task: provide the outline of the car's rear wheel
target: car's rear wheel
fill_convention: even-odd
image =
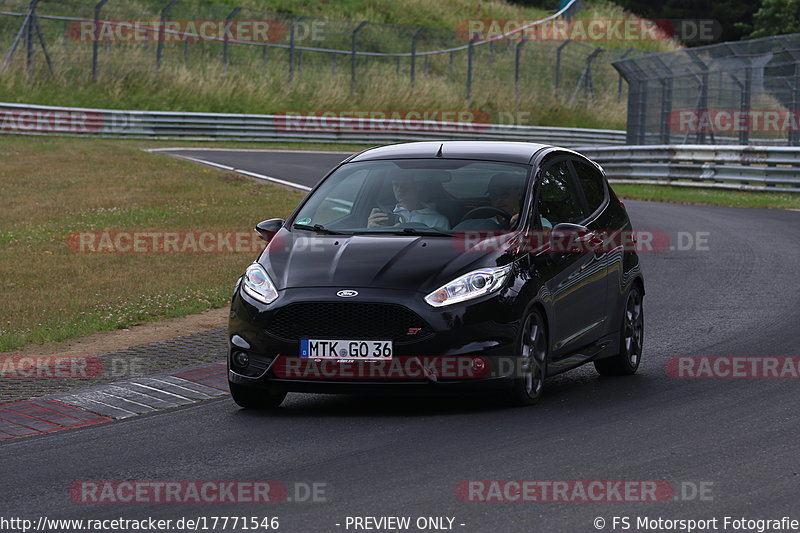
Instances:
[[[644,324],[643,301],[641,290],[635,284],[628,293],[623,314],[620,336],[620,352],[615,356],[595,361],[594,366],[600,375],[633,375],[637,370],[641,360],[644,335]]]
[[[548,354],[547,334],[544,321],[540,313],[535,310],[527,314],[523,322],[518,343],[517,374],[514,379],[514,383],[510,393],[510,400],[516,405],[532,405],[538,402],[542,394],[546,377],[546,370]]]
[[[241,407],[248,409],[273,409],[279,407],[284,400],[287,394],[286,392],[280,392],[268,389],[244,386],[229,381],[229,386],[232,397],[235,403]]]

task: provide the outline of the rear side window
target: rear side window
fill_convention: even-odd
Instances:
[[[539,190],[538,210],[541,217],[543,226],[554,226],[559,223],[578,223],[585,219],[586,215],[583,211],[579,194],[570,173],[567,161],[563,160],[555,163],[546,168],[541,175],[541,184]]]
[[[594,212],[603,204],[605,198],[605,190],[604,181],[601,172],[594,166],[583,161],[577,160],[573,160],[573,164],[580,184],[587,202],[590,214]]]

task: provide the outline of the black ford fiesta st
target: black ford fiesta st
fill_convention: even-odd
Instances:
[[[322,180],[287,220],[270,219],[255,228],[268,245],[237,283],[232,302],[229,327],[228,377],[233,400],[246,409],[279,407],[288,392],[427,391],[477,388],[526,406],[539,400],[546,378],[591,361],[601,375],[635,374],[642,353],[644,285],[629,217],[596,163],[571,150],[533,143],[451,141],[407,143],[370,149],[347,158]]]

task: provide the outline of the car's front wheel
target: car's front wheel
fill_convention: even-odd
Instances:
[[[538,402],[542,394],[547,371],[548,348],[546,327],[541,314],[534,309],[524,318],[518,343],[517,374],[514,379],[514,383],[510,393],[510,399],[514,404],[523,406],[532,405]]]
[[[234,402],[241,407],[248,409],[273,409],[279,407],[286,397],[287,393],[262,388],[248,387],[235,383],[229,381],[229,388]]]
[[[595,361],[594,365],[599,374],[608,376],[631,375],[637,371],[641,360],[644,335],[644,319],[642,294],[638,286],[634,285],[629,292],[623,313],[620,337],[620,352],[615,356]]]

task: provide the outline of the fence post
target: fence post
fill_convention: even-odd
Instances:
[[[637,143],[638,135],[638,126],[637,119],[639,91],[641,90],[641,84],[639,80],[628,80],[628,97],[627,110],[626,133],[626,144],[633,145]]]
[[[696,105],[696,112],[701,113],[708,113],[708,94],[709,76],[708,67],[704,61],[700,58],[698,54],[690,49],[686,49],[687,54],[695,65],[699,67],[701,71],[701,75],[699,77],[701,86]],[[696,133],[696,142],[699,144],[706,144],[704,128],[699,127]],[[714,143],[713,130],[710,132],[712,139],[712,144]],[[687,137],[689,133],[687,130]]]
[[[34,12],[29,22],[29,23],[36,32],[40,45],[48,67],[48,69],[51,75],[54,73],[52,63],[48,53],[45,40],[38,22],[37,17]]]
[[[661,119],[661,140],[662,144],[671,144],[671,132],[672,122],[670,117],[672,110],[672,100],[673,78],[666,78],[661,80],[662,86]]]
[[[648,86],[649,80],[645,79],[637,81],[639,92],[637,102],[637,118],[638,128],[635,144],[642,145],[646,144],[646,125],[648,93]]]
[[[27,36],[27,31],[29,24],[30,19],[32,15],[32,11],[30,7],[29,10],[25,17],[21,26],[4,61],[3,65],[2,70],[6,69],[12,59],[21,39],[25,36]],[[30,4],[35,7],[35,3]]]
[[[796,118],[800,118],[800,89],[800,51],[795,50],[794,45],[784,36],[779,38],[784,49],[792,58],[794,62],[793,84],[786,80],[784,80],[791,93],[790,100],[791,100],[790,111]],[[788,145],[793,146],[800,145],[800,131],[796,128],[789,128],[788,135]]]
[[[673,78],[671,77],[672,71],[668,65],[658,55],[654,55],[652,59],[661,66],[660,74],[657,78],[661,86],[661,105],[659,127],[659,139],[662,144],[670,144],[671,138],[671,122],[670,117],[672,110],[672,102]]]
[[[467,99],[471,98],[472,91],[473,73],[474,51],[474,43],[477,38],[473,38],[468,45],[468,59],[467,80],[466,95]]]
[[[43,51],[50,73],[53,74],[53,68],[46,46],[43,35],[39,26],[35,12],[39,0],[31,0],[28,11],[18,32],[13,42],[10,50],[3,64],[1,71],[5,70],[10,62],[21,39],[24,35],[27,49],[26,58],[26,64],[27,76],[30,78],[33,74],[34,31],[35,31]]]
[[[571,40],[566,40],[560,45],[558,47],[556,51],[556,61],[555,84],[555,95],[557,99],[560,95],[561,69],[561,55],[566,46],[570,44]]]
[[[519,91],[520,69],[520,60],[521,50],[526,41],[524,34],[515,48],[515,65],[514,82],[515,92],[518,96]]]
[[[232,21],[233,18],[241,11],[241,7],[236,6],[227,16],[225,22],[223,41],[223,64],[225,68],[225,71],[227,71],[227,66],[229,62],[229,32]]]
[[[169,0],[165,6],[162,9],[160,13],[160,21],[158,29],[158,38],[156,58],[156,71],[160,72],[162,54],[163,54],[164,39],[165,25],[168,14],[171,9],[179,0]]]
[[[53,70],[52,63],[48,54],[45,41],[36,17],[35,10],[38,4],[39,0],[31,0],[29,7],[22,24],[14,39],[10,49],[0,69],[0,72],[4,71],[10,63],[17,48],[23,37],[25,38],[27,48],[26,61],[27,74],[29,78],[33,75],[33,32],[35,31],[41,46],[51,75],[53,74]]]
[[[645,126],[646,110],[648,87],[648,78],[646,73],[634,62],[627,64],[623,62],[616,62],[612,64],[625,78],[629,85],[628,103],[627,107],[626,144],[633,145],[641,145],[646,144]]]
[[[748,58],[744,60],[748,63],[745,73],[745,80],[742,88],[740,104],[740,109],[743,117],[748,117],[751,105],[752,77],[752,65]],[[747,145],[749,141],[749,127],[744,127],[739,133],[739,143],[742,145]]]
[[[426,31],[427,27],[423,26],[417,30],[412,38],[411,49],[410,80],[411,88],[413,89],[415,85],[416,61],[416,49],[417,39]]]
[[[355,91],[356,83],[356,71],[357,57],[356,53],[357,41],[357,35],[360,30],[369,22],[365,20],[360,22],[358,26],[353,30],[351,38],[351,91]]]
[[[98,48],[99,44],[98,41],[99,35],[100,13],[103,6],[109,0],[101,0],[94,6],[94,21],[92,49],[92,68],[91,79],[92,83],[96,83],[98,59]]]
[[[290,42],[288,59],[289,63],[289,81],[292,81],[294,76],[294,63],[295,41],[295,31],[296,25],[308,17],[306,16],[301,16],[294,20],[290,27]]]
[[[591,73],[591,64],[598,55],[603,52],[604,48],[596,47],[587,57],[585,66],[571,97],[569,103],[571,106],[576,100],[582,84],[584,88],[584,100],[587,101],[594,96],[593,85]]]
[[[791,88],[792,92],[791,101],[792,102],[791,111],[797,118],[800,105],[800,61],[796,60],[794,71],[794,82]],[[794,128],[790,128],[788,142],[789,140],[789,145],[795,146],[800,145],[800,130]]]
[[[35,18],[35,10],[39,0],[32,0],[29,9],[30,15],[27,20],[27,24],[26,35],[25,33],[27,50],[26,59],[26,68],[28,77],[31,77],[33,73],[33,48],[34,44],[33,37],[33,21]]]
[[[617,102],[621,102],[622,86],[622,76],[618,71],[618,79],[617,98]],[[634,48],[629,48],[622,54],[618,60],[625,59],[630,53],[634,51]]]

